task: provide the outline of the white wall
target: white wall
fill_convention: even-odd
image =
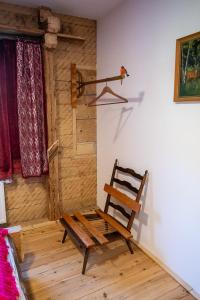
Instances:
[[[105,195],[102,190],[105,182],[109,182],[115,157],[118,158],[122,165],[133,168],[141,172],[148,168],[150,176],[145,199],[139,221],[139,232],[134,232],[134,237],[146,248],[176,274],[191,286],[196,292],[200,293],[200,240],[199,236],[200,228],[200,103],[185,103],[177,104],[173,102],[175,51],[175,45],[176,39],[200,30],[200,0],[126,0],[111,13],[98,22],[98,42],[97,46],[98,58],[98,77],[118,74],[121,63],[125,65],[131,75],[124,83],[122,89],[119,82],[112,84],[113,89],[121,94],[131,98],[129,104],[98,107],[97,133],[98,137],[98,204],[103,208]]]

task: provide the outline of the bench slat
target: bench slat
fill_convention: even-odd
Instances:
[[[118,222],[111,216],[105,213],[99,209],[97,209],[96,212],[98,215],[108,223],[118,232],[126,239],[128,239],[132,238],[132,236],[130,232]]]
[[[107,238],[101,233],[103,232],[97,231],[99,230],[95,228],[91,223],[91,221],[88,221],[85,217],[84,215],[83,215],[78,211],[74,213],[74,215],[87,229],[93,236],[101,245],[105,244],[109,242]]]
[[[94,242],[86,232],[74,221],[70,215],[66,214],[64,214],[63,218],[68,225],[76,234],[84,244],[87,248],[94,246],[95,244]]]

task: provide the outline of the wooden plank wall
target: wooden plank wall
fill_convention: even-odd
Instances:
[[[63,210],[65,211],[80,208],[87,208],[95,205],[96,201],[96,109],[86,107],[84,103],[89,99],[83,96],[79,101],[77,108],[73,110],[71,106],[70,87],[71,63],[76,63],[81,69],[84,79],[89,80],[96,77],[96,22],[91,20],[74,17],[64,16],[59,15],[63,26],[71,29],[70,32],[74,35],[80,36],[86,39],[85,42],[60,39],[57,47],[55,51],[56,92],[58,107],[58,135],[60,139],[61,152],[59,161],[60,179],[60,196],[63,202]],[[85,93],[95,93],[95,87],[88,87]],[[88,143],[93,143],[95,151],[88,149]],[[78,147],[81,143],[83,150],[78,153]]]
[[[70,102],[70,69],[71,63],[75,63],[80,67],[84,77],[88,80],[95,78],[96,74],[95,70],[96,66],[96,22],[91,20],[69,16],[59,15],[65,32],[85,38],[85,42],[73,40],[68,40],[59,38],[58,46],[54,51],[54,58],[55,86],[56,90],[55,95],[57,103],[57,134],[60,142],[59,161],[59,189],[64,211],[68,211],[74,209],[88,208],[96,204],[96,108],[88,108],[83,104],[89,97],[82,97],[76,110],[72,110]],[[7,184],[5,189],[6,195],[6,202],[8,223],[13,224],[42,218],[47,216],[48,194],[47,178],[42,178],[25,180],[17,176],[12,184]],[[23,26],[27,28],[38,28],[38,13],[37,9],[27,8],[19,6],[0,3],[0,24],[16,26]],[[95,87],[88,87],[86,93],[95,93]]]

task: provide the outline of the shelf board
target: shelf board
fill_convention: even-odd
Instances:
[[[43,36],[45,33],[45,31],[40,29],[30,29],[18,26],[12,26],[0,24],[0,33],[15,34],[21,34],[35,36]],[[85,39],[79,36],[71,35],[72,34],[57,33],[57,36],[60,38],[76,40],[81,41],[85,41]]]
[[[57,33],[57,36],[61,38],[68,39],[78,40],[81,41],[85,41],[85,38],[83,38],[79,36],[71,35],[69,34]]]

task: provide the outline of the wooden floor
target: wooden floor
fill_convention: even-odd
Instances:
[[[68,300],[80,299],[85,300],[116,299],[151,300],[155,299],[160,300],[171,300],[175,299],[190,300],[194,299],[191,295],[154,262],[136,247],[134,255],[131,255],[126,245],[123,241],[117,241],[102,249],[98,248],[91,253],[86,271],[86,275],[81,275],[83,257],[68,237],[65,244],[61,244],[61,239],[63,234],[63,230],[60,224],[53,223],[46,226],[33,228],[24,232],[25,256],[25,260],[21,266],[26,287],[29,293],[29,299],[55,300],[59,299]]]

